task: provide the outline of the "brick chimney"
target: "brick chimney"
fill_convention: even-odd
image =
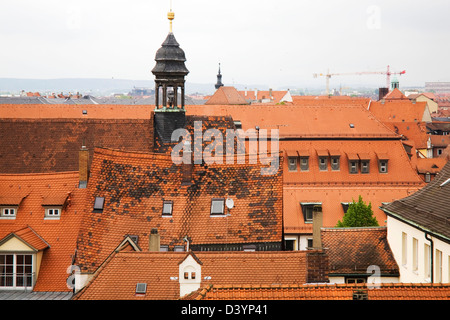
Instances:
[[[149,237],[149,251],[158,252],[160,251],[160,234],[159,236],[158,231],[156,228],[152,228]]]
[[[83,145],[79,151],[79,188],[86,188],[88,180],[89,174],[89,150]]]
[[[313,209],[313,248],[317,250],[318,250],[322,249],[321,234],[321,229],[323,225],[323,219],[322,206],[320,205],[315,205]]]

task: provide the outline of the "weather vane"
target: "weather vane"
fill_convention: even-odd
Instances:
[[[169,11],[167,16],[170,21],[170,31],[172,34],[172,22],[174,19],[175,14],[174,13],[172,10],[172,0],[170,0],[170,11]]]

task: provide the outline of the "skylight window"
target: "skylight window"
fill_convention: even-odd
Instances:
[[[137,283],[136,288],[136,294],[145,294],[147,289],[147,283]]]
[[[172,216],[173,206],[173,201],[163,201],[163,210],[162,215],[165,216]]]
[[[223,215],[224,213],[224,199],[222,198],[220,199],[213,199],[211,203],[211,215]]]
[[[94,206],[94,210],[101,211],[103,210],[104,206],[104,202],[105,198],[103,197],[96,197],[95,199]]]

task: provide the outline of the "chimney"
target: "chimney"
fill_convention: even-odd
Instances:
[[[79,188],[86,188],[88,179],[89,171],[89,167],[88,169],[89,163],[89,151],[86,146],[85,147],[83,142],[83,145],[79,151]]]
[[[379,88],[379,100],[382,100],[389,92],[389,88],[381,87],[383,88]]]
[[[152,228],[149,237],[149,251],[154,252],[159,252],[160,250],[160,234],[159,236],[158,231],[156,228]]]
[[[271,100],[272,98],[272,88],[269,88],[269,94]]]
[[[321,236],[321,228],[323,224],[323,219],[322,206],[320,205],[315,205],[313,209],[313,248],[317,250],[318,250],[322,249]]]
[[[189,141],[185,141],[185,145],[183,149],[183,161],[181,165],[182,181],[182,185],[192,185],[193,163],[191,145]]]

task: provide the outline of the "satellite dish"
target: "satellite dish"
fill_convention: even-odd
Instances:
[[[226,200],[226,205],[228,209],[232,209],[234,207],[234,203],[233,199],[229,198]]]

